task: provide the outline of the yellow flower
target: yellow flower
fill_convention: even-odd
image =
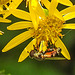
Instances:
[[[4,18],[8,17],[11,13],[12,8],[13,9],[16,9],[23,0],[0,0],[0,14],[4,14],[3,15]]]
[[[57,0],[53,0],[50,2],[48,2],[49,6],[47,7],[45,3],[44,5],[48,8],[46,9],[45,9],[42,7],[41,6],[37,1],[34,3],[30,2],[29,5],[30,3],[29,7],[30,13],[27,12],[19,9],[14,9],[11,11],[13,15],[19,18],[26,20],[29,20],[27,21],[23,21],[15,23],[7,27],[8,30],[16,30],[23,29],[27,28],[29,30],[27,31],[26,31],[20,34],[15,37],[6,45],[2,51],[3,52],[5,52],[11,49],[25,41],[32,37],[33,39],[26,47],[21,54],[19,58],[18,62],[20,62],[27,58],[29,55],[28,51],[29,53],[31,50],[35,50],[34,49],[33,45],[35,45],[35,46],[39,44],[41,41],[45,41],[40,44],[43,44],[43,46],[40,45],[39,50],[40,50],[40,52],[42,47],[43,51],[45,51],[47,47],[46,44],[47,43],[49,43],[46,41],[52,42],[57,48],[60,47],[62,51],[61,52],[66,59],[70,60],[71,58],[69,53],[67,49],[64,44],[59,37],[63,37],[62,33],[61,35],[62,29],[75,29],[75,23],[66,24],[65,22],[68,20],[73,19],[71,18],[75,18],[75,5],[62,10],[61,12],[60,10],[60,12],[56,9],[58,4]]]

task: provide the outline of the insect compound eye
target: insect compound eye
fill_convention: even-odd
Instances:
[[[30,51],[30,56],[31,58],[34,57],[35,51],[33,50]]]

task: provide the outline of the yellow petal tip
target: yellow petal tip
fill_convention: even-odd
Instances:
[[[7,29],[8,30],[12,30],[14,29],[10,27],[12,26],[8,26]]]
[[[7,28],[9,30],[10,30],[8,26]]]
[[[19,58],[18,62],[22,62]]]
[[[71,57],[69,57],[68,60],[71,60]]]
[[[9,22],[12,22],[10,19]]]
[[[22,62],[20,61],[18,60],[18,62]]]
[[[2,51],[3,52],[7,52],[8,51],[5,47]]]
[[[2,50],[2,52],[7,52],[4,50]]]
[[[67,60],[71,60],[70,54],[69,56],[65,57]]]
[[[13,21],[6,19],[7,24],[8,23],[11,23]]]

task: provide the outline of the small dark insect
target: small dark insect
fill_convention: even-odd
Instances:
[[[48,58],[55,57],[55,56],[60,54],[61,53],[61,49],[59,48],[54,49],[56,48],[51,48],[47,49],[47,50],[43,52],[44,51],[39,52],[39,51],[35,49],[30,51],[29,55],[30,55],[31,58],[34,58],[38,60],[45,60],[43,59]]]

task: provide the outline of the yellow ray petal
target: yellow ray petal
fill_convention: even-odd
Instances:
[[[65,21],[69,20],[73,18],[75,18],[75,12],[70,12],[72,13],[69,13],[63,16],[63,17]]]
[[[39,21],[38,23],[39,16],[36,14],[35,13],[33,9],[31,7],[30,9],[30,14],[33,24],[35,30],[37,30],[38,26],[38,25]]]
[[[36,39],[33,39],[26,47],[22,52],[19,58],[18,62],[21,62],[29,56],[29,52],[34,49],[33,46],[34,45],[36,44]]]
[[[17,1],[13,0],[13,3],[9,6],[12,7],[17,8],[23,0],[15,0]]]
[[[75,5],[64,9],[61,11],[59,12],[64,15],[71,12],[75,12]]]
[[[3,52],[5,52],[11,49],[25,41],[33,36],[33,31],[31,30],[24,32],[20,34],[15,37],[6,45],[2,51]]]
[[[2,7],[2,10],[0,6],[0,14],[4,14],[4,11]]]
[[[0,30],[0,35],[3,35],[5,33],[1,31]]]
[[[49,11],[50,4],[51,3],[47,0],[42,0],[42,2]]]
[[[51,39],[51,40],[54,45],[55,42],[53,38],[52,36]]]
[[[60,47],[62,51],[61,52],[65,58],[67,58],[69,61],[71,59],[70,55],[66,47],[62,41],[61,41],[59,37],[58,37],[56,42],[55,45],[56,47]]]
[[[59,19],[64,20],[61,13],[56,9],[55,10],[54,15],[59,18]],[[47,0],[42,0],[42,1],[49,11],[50,4],[51,3]]]
[[[65,29],[75,29],[75,24],[64,24],[63,27]]]
[[[10,23],[11,21],[12,20],[5,19],[0,17],[0,22]]]
[[[59,19],[64,20],[61,13],[56,9],[55,10],[54,15],[59,18]],[[49,10],[50,4],[51,3],[47,0],[42,0],[43,4],[44,3],[48,10]]]
[[[24,29],[29,27],[33,27],[33,26],[32,22],[22,21],[21,22],[17,22],[7,27],[8,30],[17,30]]]
[[[18,9],[11,9],[11,14],[12,14],[17,17],[21,19],[30,20],[31,22],[31,18],[29,13],[25,11]]]
[[[64,21],[64,19],[61,13],[56,9],[55,10],[54,16],[55,14],[55,16],[63,21]]]
[[[8,12],[7,10],[3,16],[3,18],[6,18],[11,15],[10,11],[8,9]]]
[[[45,42],[43,41],[42,40],[40,46],[39,51],[41,52],[42,51],[46,51],[47,48]]]
[[[64,5],[71,6],[73,6],[72,2],[69,0],[58,0],[58,2]]]
[[[37,13],[40,17],[44,18],[45,16],[43,9],[39,3],[38,0],[30,0],[29,7],[30,7],[29,10],[32,9],[33,9],[35,13]]]
[[[49,11],[49,15],[53,15],[55,11],[58,4],[57,0],[52,0],[50,4]]]
[[[4,15],[4,18],[7,18],[10,14],[11,16],[11,9],[16,9],[23,0],[15,0],[17,1],[14,0],[13,1],[9,6],[7,11]]]

